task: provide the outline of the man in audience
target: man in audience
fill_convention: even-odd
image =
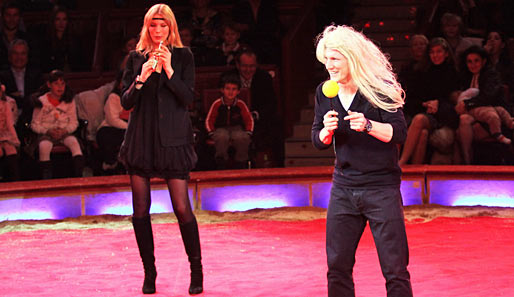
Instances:
[[[7,95],[15,99],[18,107],[21,113],[20,122],[30,121],[32,111],[32,106],[30,101],[30,97],[43,83],[42,77],[40,71],[30,65],[28,60],[29,52],[29,48],[27,42],[21,39],[16,39],[11,43],[8,52],[9,69],[0,72],[0,79],[5,85]]]
[[[282,124],[277,115],[278,106],[271,75],[266,71],[258,67],[257,58],[256,54],[250,49],[246,49],[239,54],[236,60],[236,69],[225,72],[222,76],[235,74],[240,76],[242,88],[246,88],[250,89],[251,109],[256,115],[255,132],[254,137],[258,151],[265,151],[269,150],[272,155],[275,166],[281,166],[283,161],[283,129]]]
[[[9,1],[2,4],[1,15],[1,27],[0,34],[2,38],[0,45],[0,70],[3,70],[9,68],[8,57],[8,50],[12,41],[16,39],[20,39],[24,40],[29,41],[29,36],[25,31],[21,29],[21,8],[16,1]]]

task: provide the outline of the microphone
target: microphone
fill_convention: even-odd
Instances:
[[[153,62],[152,69],[155,70],[157,66],[158,62],[157,58],[158,57],[154,56],[154,60]],[[159,44],[158,50],[160,50],[163,43],[163,42],[162,40]]]
[[[328,80],[324,82],[322,86],[322,91],[325,96],[330,99],[330,105],[332,110],[334,109],[333,107],[332,98],[333,98],[338,95],[339,90],[339,86],[336,81],[332,80]]]

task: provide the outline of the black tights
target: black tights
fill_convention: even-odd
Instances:
[[[179,223],[184,224],[190,222],[194,219],[194,215],[192,211],[188,195],[188,186],[186,180],[178,179],[168,179],[166,181],[170,195],[173,209]],[[137,218],[141,218],[149,216],[151,203],[150,190],[150,179],[136,175],[131,175],[130,177],[132,190],[133,212],[133,216]]]

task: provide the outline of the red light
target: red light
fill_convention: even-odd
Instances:
[[[366,28],[370,28],[371,26],[369,22],[368,22],[363,26]]]
[[[384,24],[384,22],[380,21],[379,24],[379,26],[383,26]]]

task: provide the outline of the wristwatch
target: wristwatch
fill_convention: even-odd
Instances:
[[[367,133],[369,133],[372,129],[373,126],[372,125],[371,121],[366,118],[365,130],[363,130]]]

